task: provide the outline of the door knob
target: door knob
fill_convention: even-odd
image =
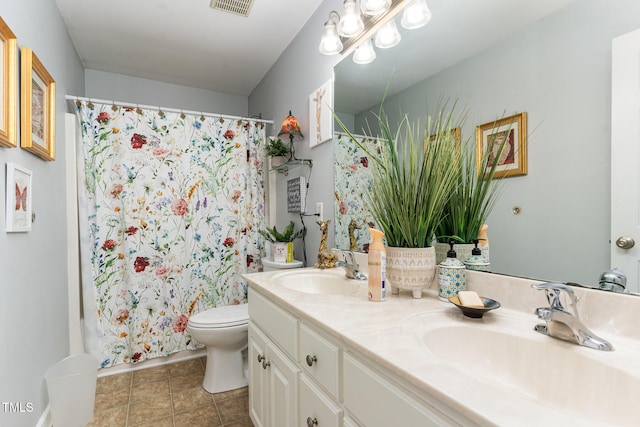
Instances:
[[[626,236],[620,236],[616,241],[616,246],[622,249],[630,249],[634,247],[635,243],[634,239],[630,237]]]

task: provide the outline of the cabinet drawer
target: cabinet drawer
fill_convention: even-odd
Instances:
[[[334,399],[339,400],[340,352],[340,348],[321,336],[309,327],[301,323],[300,328],[300,347],[299,361],[304,370],[332,395]]]
[[[279,344],[282,349],[294,360],[297,354],[297,334],[298,320],[271,302],[265,297],[249,288],[248,296],[249,306],[249,316],[272,340]]]
[[[299,397],[300,401],[299,426],[315,427],[340,427],[343,415],[342,409],[329,397],[313,383],[314,382],[303,373],[300,377]]]
[[[344,402],[345,410],[356,418],[358,422],[369,427],[408,426],[418,426],[425,427],[430,426],[459,425],[425,402],[419,401],[403,390],[383,377],[345,351],[344,356]]]

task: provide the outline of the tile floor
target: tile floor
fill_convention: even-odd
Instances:
[[[212,394],[205,391],[202,386],[206,358],[204,357],[125,373],[101,377],[97,381],[94,417],[87,427],[148,427],[254,427],[249,417],[247,387],[227,392]]]

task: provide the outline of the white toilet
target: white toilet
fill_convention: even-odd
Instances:
[[[191,316],[188,322],[187,330],[195,340],[205,345],[207,349],[207,360],[203,386],[206,391],[214,393],[236,389],[246,386],[248,382],[246,371],[246,361],[244,355],[248,346],[248,304],[242,304],[217,307]]]
[[[262,261],[263,267],[263,271],[266,272],[279,270],[283,270],[303,267],[303,261],[294,260],[293,262],[277,262],[272,259],[263,258]]]

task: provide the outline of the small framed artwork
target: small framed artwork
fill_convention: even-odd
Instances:
[[[51,161],[55,160],[55,82],[44,66],[30,48],[22,47],[21,62],[21,147],[45,160]]]
[[[481,125],[476,127],[476,161],[478,170],[481,174],[484,167],[483,163],[485,153],[488,153],[487,166],[491,167],[497,162],[494,177],[499,178],[527,175],[527,113],[524,112]]]
[[[461,140],[461,130],[460,126],[450,130],[452,136],[456,147],[459,151],[460,148]],[[437,135],[436,134],[432,134],[429,138],[429,142],[433,141],[435,140]]]
[[[17,147],[17,100],[16,96],[17,92],[17,39],[2,18],[0,18],[0,65],[2,69],[0,87],[0,146],[5,147]]]
[[[29,170],[8,161],[6,167],[6,224],[5,228],[6,232],[23,232],[30,231],[32,226],[32,172]]]
[[[309,116],[309,141],[310,147],[314,147],[333,138],[333,117],[332,113],[333,105],[333,81],[329,80],[310,95],[309,100],[310,111]]]

